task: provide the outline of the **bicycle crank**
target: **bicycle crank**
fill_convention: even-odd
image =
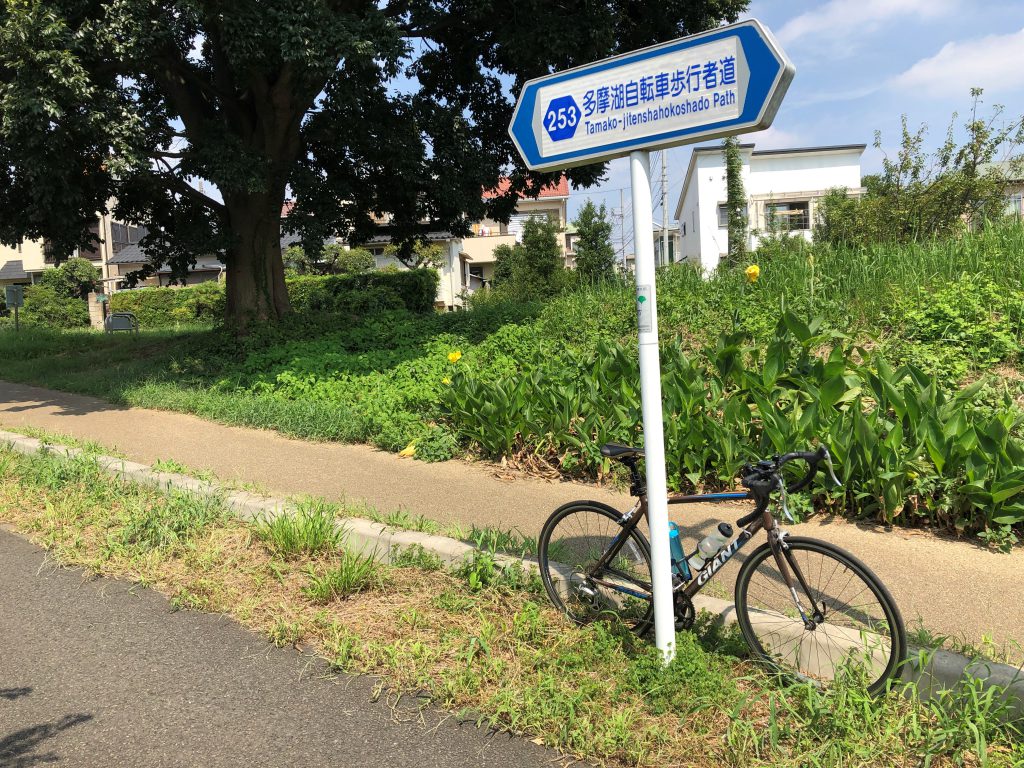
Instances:
[[[695,620],[695,609],[691,599],[680,591],[674,593],[675,627],[676,631],[689,630],[693,627]]]

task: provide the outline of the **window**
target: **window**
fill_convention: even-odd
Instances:
[[[717,209],[718,219],[718,227],[721,229],[728,229],[728,210],[726,204],[719,204]],[[747,218],[747,206],[744,205],[742,213],[745,219]]]
[[[1024,193],[1018,192],[1009,196],[1006,211],[1007,215],[1015,216],[1021,218],[1024,213]]]
[[[683,222],[682,227],[682,236],[685,237],[687,232],[687,226],[685,222]]]
[[[769,231],[787,231],[806,230],[810,229],[809,204],[808,200],[799,202],[777,203],[767,203],[766,208],[766,226]]]

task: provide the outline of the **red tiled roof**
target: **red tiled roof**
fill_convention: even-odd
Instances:
[[[563,175],[556,183],[548,185],[542,188],[537,196],[539,198],[566,197],[569,195],[569,186],[567,178]],[[499,182],[497,189],[485,190],[483,194],[484,199],[490,199],[506,193],[510,185],[510,180],[507,178],[502,178]],[[520,192],[518,196],[522,199],[532,198],[535,196],[527,192]]]

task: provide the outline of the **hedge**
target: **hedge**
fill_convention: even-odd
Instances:
[[[439,277],[435,270],[420,269],[388,272],[373,272],[349,276],[302,276],[287,279],[287,284],[293,310],[298,313],[339,312],[363,315],[385,310],[406,309],[413,312],[423,313],[433,311]],[[143,288],[112,294],[110,304],[111,311],[126,311],[135,313],[142,328],[172,327],[182,323],[216,322],[224,317],[225,297],[223,286],[212,281],[198,285],[175,288]]]
[[[131,312],[135,314],[141,327],[151,329],[190,323],[219,321],[225,314],[225,295],[222,285],[213,281],[186,287],[142,288],[114,293],[110,299],[110,311],[115,312]]]
[[[425,313],[433,310],[440,275],[434,270],[418,269],[414,270],[370,272],[349,276],[304,276],[292,278],[287,281],[292,307],[296,312],[312,312],[323,311],[365,314],[383,310],[406,309],[412,312]]]
[[[88,305],[85,300],[61,295],[48,286],[38,284],[27,287],[24,294],[24,305],[20,312],[20,321],[25,324],[64,329],[87,327],[90,323]],[[13,325],[13,318],[9,321]]]

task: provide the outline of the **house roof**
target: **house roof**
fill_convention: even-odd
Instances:
[[[19,259],[12,259],[0,264],[0,279],[5,280],[28,279],[28,274],[24,268],[23,260]]]
[[[108,260],[108,264],[124,264],[145,263],[149,261],[148,257],[137,243],[126,246]]]
[[[998,160],[982,164],[979,169],[984,173],[992,169],[996,169],[1006,177],[1006,181],[1012,183],[1019,183],[1024,182],[1024,162],[1017,160],[1005,159],[1007,160]]]
[[[809,154],[848,151],[854,151],[863,152],[866,148],[867,144],[846,144],[842,145],[827,145],[807,147],[759,150],[751,151],[751,155],[759,157],[777,155]],[[691,180],[695,168],[698,155],[711,154],[719,154],[723,151],[721,143],[708,146],[696,147],[692,152],[683,184],[674,214],[674,218],[678,221]],[[753,150],[755,143],[740,144],[738,148]]]
[[[435,242],[449,240],[453,237],[452,233],[445,231],[433,231],[425,234],[424,236],[428,241]],[[390,244],[393,238],[388,234],[379,234],[371,237],[362,244],[369,245]]]
[[[542,187],[536,195],[526,192],[518,192],[519,199],[567,198],[569,195],[569,187],[567,178],[563,175],[556,183]],[[483,191],[483,199],[492,199],[507,193],[511,183],[510,179],[506,177],[500,180],[498,186],[494,189]]]
[[[758,156],[792,154],[803,154],[847,151],[856,150],[862,153],[866,148],[867,144],[847,144],[843,145],[829,145],[813,147],[760,150],[753,151],[751,155]]]
[[[140,265],[148,263],[149,259],[144,250],[137,244],[131,244],[123,248],[109,260],[107,264],[128,265],[136,264]],[[211,256],[205,256],[206,262],[197,261],[196,265],[188,270],[191,272],[217,270],[221,268],[222,264],[219,260]],[[172,270],[165,264],[155,270],[159,273],[168,273]]]

